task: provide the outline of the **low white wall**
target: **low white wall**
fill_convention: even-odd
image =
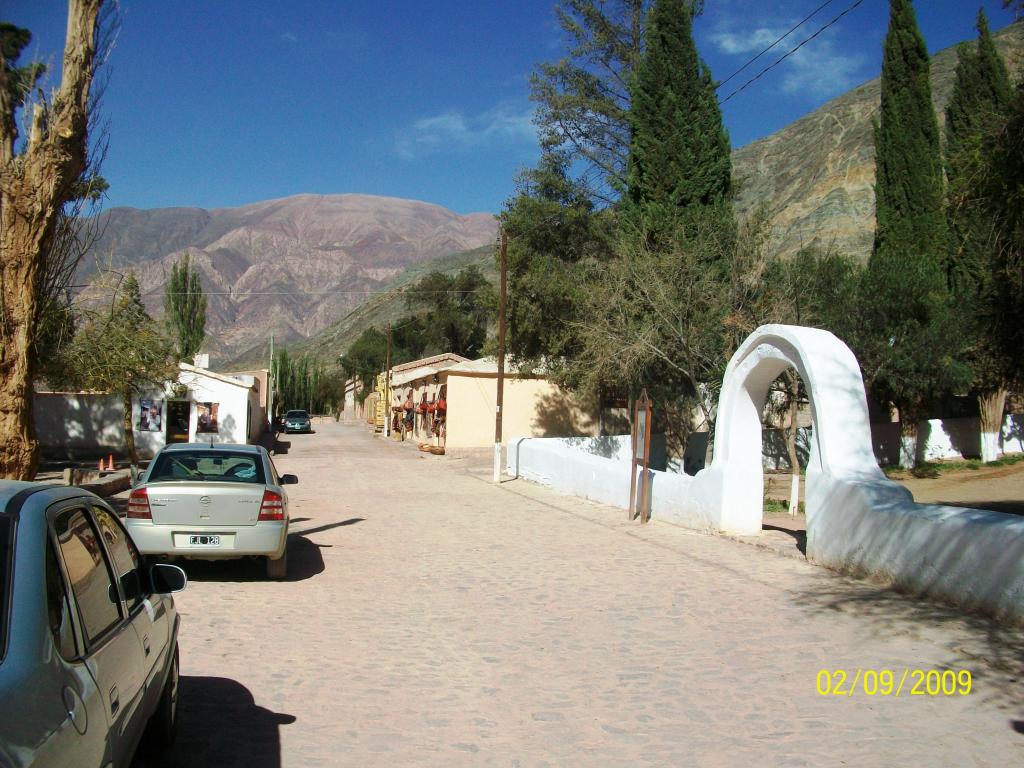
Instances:
[[[629,491],[629,473],[628,450],[624,461],[607,458],[593,450],[597,446],[586,446],[592,450],[585,450],[583,438],[531,438],[519,437],[509,439],[507,454],[507,473],[554,489],[559,492],[624,508],[628,507]],[[601,438],[588,438],[591,442]]]
[[[629,501],[630,477],[630,435],[594,438],[514,438],[510,440],[507,455],[507,474],[549,487],[559,492],[626,509]],[[710,521],[688,510],[684,502],[693,478],[688,475],[649,469],[651,486],[650,517],[701,530],[711,530]]]
[[[915,503],[906,488],[879,482],[857,482],[823,476],[812,479],[808,476],[807,559],[843,573],[880,580],[916,594],[941,599],[969,610],[980,609],[1004,619],[1024,622],[1024,517],[991,511]]]
[[[121,397],[116,395],[84,393],[35,393],[33,411],[36,435],[44,454],[65,457],[78,456],[89,457],[109,453],[120,454],[125,450],[124,427],[124,409]],[[164,443],[164,432],[139,431],[139,398],[135,397],[132,402],[134,433],[137,450],[143,458],[151,457]],[[154,393],[144,396],[162,402],[161,424],[166,423],[166,400],[163,394]]]
[[[981,455],[980,419],[976,417],[933,419],[921,422],[918,428],[918,441],[925,441],[921,456],[928,461],[948,459],[977,458]],[[871,424],[872,442],[876,458],[883,465],[909,465],[912,457],[905,451],[901,458],[900,450],[902,443],[901,426],[898,421]],[[999,449],[1004,455],[1024,453],[1024,416],[1008,414],[1005,418],[999,441]]]

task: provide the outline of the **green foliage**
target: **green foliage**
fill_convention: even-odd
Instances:
[[[171,334],[176,342],[179,357],[184,360],[191,360],[198,353],[205,338],[207,299],[202,289],[199,271],[190,264],[190,256],[187,252],[179,261],[172,265],[171,274],[165,288],[164,305],[166,320]]]
[[[385,369],[387,342],[385,334],[372,327],[365,330],[340,359],[340,364],[346,379],[358,379],[360,385],[356,394],[361,403],[372,390],[374,385],[374,377]]]
[[[735,233],[713,207],[695,210],[690,227],[678,230],[667,248],[663,241],[653,248],[647,231],[626,232],[616,245],[617,258],[586,269],[579,319],[572,324],[580,339],[580,353],[566,363],[566,382],[588,392],[608,383],[635,394],[646,387],[669,434],[670,448],[679,450],[690,427],[689,420],[695,405],[709,424],[714,423],[714,407],[727,361],[744,335],[761,323],[772,302],[763,278],[768,264],[764,253],[766,220],[758,218]],[[730,264],[729,272],[707,269],[709,263]]]
[[[630,86],[634,78],[636,64],[642,52],[647,0],[566,0],[554,9],[568,43],[567,55],[554,62],[541,64],[531,78],[531,98],[537,105],[536,120],[543,150],[581,165],[585,175],[593,177],[599,198],[607,202],[617,199],[625,189],[630,136]]]
[[[275,396],[275,411],[281,413],[293,409],[302,409],[312,414],[317,413],[321,414],[339,409],[343,403],[344,393],[344,381],[337,370],[329,370],[325,364],[307,355],[292,358],[284,348],[275,353],[272,363],[272,373]]]
[[[410,288],[406,295],[407,308],[416,312],[412,317],[396,325],[395,340],[397,355],[393,354],[393,362],[403,362],[425,356],[450,352],[469,358],[479,357],[483,350],[488,328],[497,309],[493,288],[477,265],[470,265],[454,276],[439,272],[430,273]]]
[[[469,265],[454,276],[439,272],[431,272],[405,290],[406,309],[412,312],[392,325],[391,364],[395,365],[425,357],[449,352],[473,359],[481,355],[495,314],[496,304],[493,287],[477,265]],[[374,387],[374,377],[386,368],[387,337],[383,330],[372,327],[365,330],[340,359],[340,365],[346,379],[355,378],[361,383],[356,395],[361,402]]]
[[[613,257],[612,250],[614,215],[610,210],[596,211],[587,191],[568,176],[568,157],[548,152],[536,168],[521,175],[516,196],[509,201],[501,217],[502,227],[508,236],[507,261],[508,298],[507,307],[507,351],[521,365],[532,367],[543,365],[557,377],[561,363],[576,356],[581,348],[575,324],[584,319],[581,308],[585,284],[582,278],[589,265],[606,262]]]
[[[130,423],[132,397],[154,388],[162,388],[166,382],[177,380],[178,364],[173,345],[144,309],[138,282],[133,273],[129,272],[115,289],[114,299],[107,310],[84,313],[79,319],[73,339],[60,350],[59,365],[52,366],[50,383],[73,389],[104,391],[122,395],[127,416],[125,434],[129,455],[136,461],[134,438]]]
[[[877,222],[873,260],[880,256],[901,261],[918,258],[937,264],[946,247],[946,230],[943,207],[943,172],[939,147],[938,125],[932,102],[929,78],[929,58],[910,0],[890,0],[890,22],[883,55],[880,118],[875,127],[876,171],[876,212]]]
[[[875,128],[876,164],[876,230],[874,250],[860,285],[859,311],[851,341],[863,369],[868,387],[877,395],[898,405],[905,429],[912,431],[928,402],[942,392],[964,386],[966,370],[956,362],[961,343],[960,329],[952,312],[944,267],[949,239],[943,206],[943,180],[938,131],[929,82],[929,58],[909,0],[890,0],[890,26],[886,37],[881,82],[881,112]]]
[[[960,311],[962,325],[967,342],[966,359],[972,370],[974,388],[981,393],[1004,389],[1012,375],[1013,361],[1020,351],[1004,348],[999,342],[999,328],[1005,321],[1005,307],[1001,307],[1000,292],[1004,277],[999,274],[1000,244],[994,218],[986,203],[984,188],[995,169],[990,167],[1000,131],[1004,128],[1013,94],[1006,69],[993,43],[984,13],[979,11],[977,45],[961,44],[953,93],[946,111],[946,170],[949,183],[948,208],[952,245],[949,270],[951,288]]]
[[[672,227],[680,216],[696,208],[717,208],[726,223],[733,219],[729,199],[731,188],[730,142],[723,124],[710,70],[699,57],[693,40],[691,6],[686,0],[655,0],[649,16],[646,51],[640,61],[632,91],[630,123],[632,129],[628,173],[628,196],[632,208],[645,218],[645,225],[657,233],[665,226]]]
[[[0,22],[0,55],[4,72],[10,107],[6,113],[9,120],[8,135],[17,136],[17,126],[15,120],[15,114],[24,104],[28,97],[46,71],[46,66],[38,61],[23,67],[18,67],[17,62],[22,52],[31,43],[32,35],[30,31],[6,22]]]

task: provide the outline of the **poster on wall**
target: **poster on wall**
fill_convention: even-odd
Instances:
[[[197,403],[198,416],[196,433],[214,433],[218,432],[218,415],[219,403],[207,402]]]
[[[139,431],[145,431],[158,432],[162,430],[162,422],[161,417],[162,405],[161,401],[148,399],[140,399],[140,412]]]

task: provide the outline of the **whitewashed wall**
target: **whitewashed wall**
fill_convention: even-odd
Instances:
[[[88,393],[36,393],[34,400],[34,424],[43,454],[62,457],[93,456],[109,453],[121,456],[125,450],[123,401],[120,396]],[[137,451],[144,458],[150,457],[165,443],[165,432],[139,431],[139,399],[134,397],[132,420]],[[166,395],[158,392],[143,396],[162,402],[161,424],[166,424]]]
[[[247,443],[249,436],[248,424],[259,417],[259,406],[258,399],[252,400],[250,396],[255,394],[252,389],[225,382],[193,372],[183,371],[178,380],[189,388],[188,399],[194,403],[209,402],[218,403],[218,433],[197,433],[198,411],[193,404],[190,416],[190,439],[199,442],[232,443]]]

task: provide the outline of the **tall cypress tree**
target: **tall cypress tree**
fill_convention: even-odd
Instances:
[[[164,302],[166,318],[181,359],[188,361],[199,351],[205,337],[205,330],[207,299],[202,289],[198,270],[190,264],[190,257],[187,252],[178,263],[172,265],[171,274],[165,290],[165,298]]]
[[[938,124],[931,98],[928,55],[910,0],[890,0],[890,21],[884,47],[881,81],[881,108],[875,128],[876,179],[876,230],[874,247],[862,285],[859,337],[854,341],[868,384],[875,395],[892,402],[899,410],[905,434],[912,436],[930,401],[961,380],[963,370],[954,364],[958,335],[953,325],[944,268],[948,242]]]
[[[632,131],[628,172],[628,196],[632,208],[653,217],[670,216],[712,206],[732,219],[728,200],[731,189],[731,165],[729,137],[724,127],[710,71],[698,54],[693,39],[692,20],[697,8],[691,0],[655,0],[648,18],[647,47],[638,67],[633,89],[630,118]]]
[[[952,241],[949,268],[951,290],[961,311],[967,343],[966,360],[972,370],[972,386],[978,396],[982,436],[982,457],[985,461],[996,459],[1007,389],[1011,378],[1012,358],[1019,355],[1019,350],[1010,351],[998,343],[999,328],[1006,320],[1001,301],[999,266],[1001,242],[991,212],[985,204],[985,188],[997,139],[1007,120],[1012,91],[1006,68],[994,46],[984,12],[978,10],[978,45],[962,44],[958,50],[958,63],[954,88],[946,113],[946,169],[949,186],[949,218]]]

